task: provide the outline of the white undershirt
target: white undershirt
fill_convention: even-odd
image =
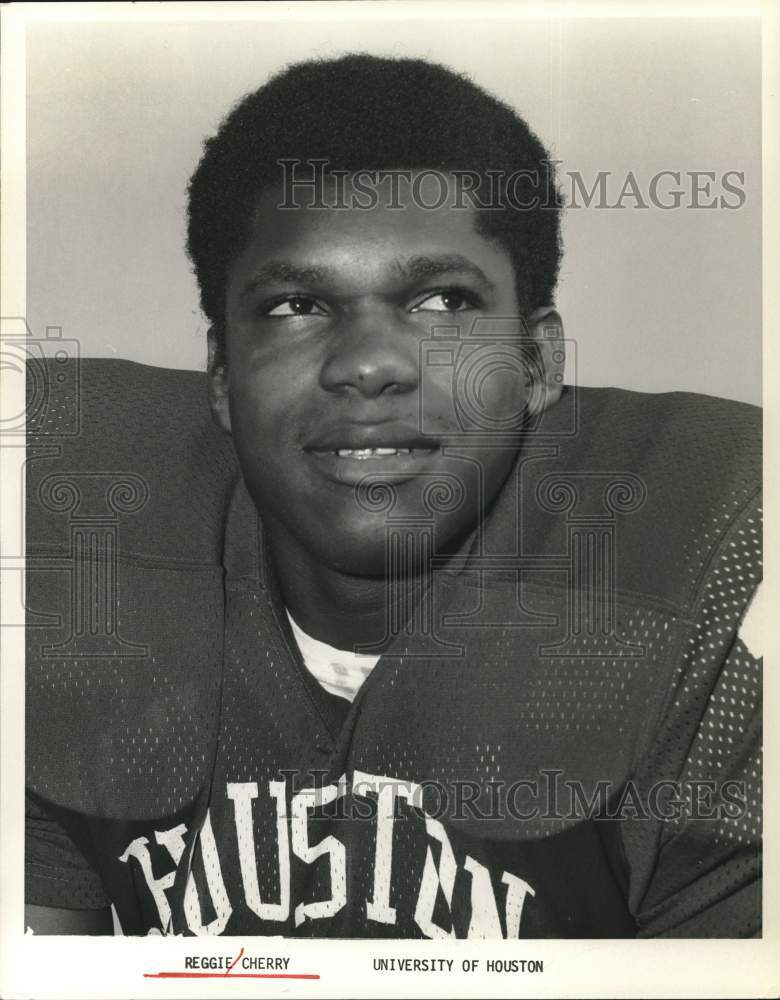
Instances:
[[[353,701],[360,687],[379,659],[379,655],[357,654],[351,651],[341,650],[310,636],[302,630],[287,611],[293,634],[301,653],[305,666],[325,690],[334,695]]]

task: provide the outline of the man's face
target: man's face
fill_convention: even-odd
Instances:
[[[246,484],[269,531],[323,566],[362,577],[384,574],[386,519],[435,519],[437,550],[455,545],[473,528],[507,476],[516,451],[463,437],[453,398],[456,389],[452,366],[426,367],[420,358],[433,327],[458,327],[460,338],[467,338],[478,317],[518,317],[514,272],[507,253],[477,232],[472,209],[428,210],[407,200],[402,209],[278,209],[279,195],[268,191],[257,208],[251,240],[229,269],[226,316],[227,371],[211,376],[224,401],[216,413],[233,437]],[[500,419],[521,409],[527,391],[521,373],[498,363],[478,386],[481,411]],[[451,503],[436,503],[436,483],[455,496]],[[446,448],[440,439],[463,441],[464,447]],[[385,484],[358,496],[360,484]],[[380,500],[393,492],[392,511]]]

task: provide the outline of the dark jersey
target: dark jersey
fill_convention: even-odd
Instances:
[[[305,668],[289,627],[259,518],[241,480],[230,441],[211,425],[204,376],[113,361],[87,361],[34,424],[28,449],[27,902],[88,909],[113,903],[124,932],[359,937],[500,937],[749,936],[760,932],[760,661],[740,630],[760,577],[760,420],[755,407],[687,394],[647,395],[612,389],[572,389],[524,435],[508,482],[459,557],[446,559],[435,554],[435,505],[450,502],[445,488],[430,490],[431,524],[386,523],[388,551],[408,559],[410,548],[433,553],[430,584],[392,641],[351,704],[324,691]]]

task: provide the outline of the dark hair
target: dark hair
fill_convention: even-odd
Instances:
[[[499,179],[498,210],[478,210],[479,230],[505,247],[515,267],[519,300],[528,309],[551,303],[560,259],[559,200],[546,150],[524,121],[505,104],[453,70],[426,61],[351,54],[336,59],[307,61],[288,67],[236,104],[206,146],[189,186],[187,247],[199,284],[203,311],[222,338],[228,266],[248,241],[253,214],[262,191],[281,182],[280,159],[327,160],[330,168],[355,172],[359,170],[424,169],[469,171]],[[523,172],[513,203],[536,207],[521,209],[508,207],[500,178]]]

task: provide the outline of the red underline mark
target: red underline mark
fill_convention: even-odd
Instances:
[[[226,973],[190,972],[163,971],[155,973],[143,973],[144,978],[163,978],[167,979],[178,978],[196,978],[200,979],[211,978],[229,978],[233,979],[244,978],[299,980],[320,980],[320,974],[259,973]]]

